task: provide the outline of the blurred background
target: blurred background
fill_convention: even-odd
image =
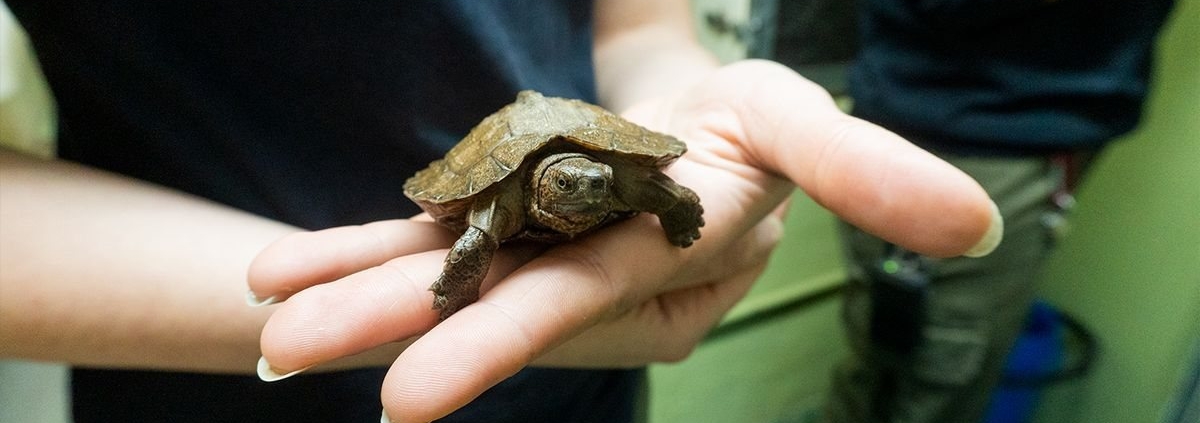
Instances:
[[[1074,228],[1051,260],[1039,296],[1089,327],[1101,344],[1099,357],[1084,377],[1044,387],[1034,422],[1129,422],[1192,423],[1200,421],[1200,182],[1200,31],[1200,0],[1180,0],[1159,42],[1153,90],[1143,124],[1101,156],[1077,196],[1082,200],[1073,213]],[[710,422],[782,423],[810,421],[821,403],[833,366],[846,351],[839,320],[839,289],[845,279],[833,217],[797,192],[787,222],[787,235],[760,282],[687,361],[651,367],[649,421],[655,423]],[[809,0],[694,0],[697,27],[703,40],[724,62],[750,57],[777,57],[836,94],[845,90],[844,70],[853,53],[852,21],[816,19],[829,9],[852,8],[853,2]],[[0,143],[42,156],[54,155],[54,107],[22,31],[4,7],[0,16]],[[0,361],[0,423],[59,423],[68,422],[66,371],[56,364]],[[776,49],[781,43],[823,47],[815,49]]]

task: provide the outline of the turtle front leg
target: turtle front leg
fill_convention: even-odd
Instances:
[[[494,255],[501,241],[519,232],[524,222],[519,195],[511,195],[522,191],[509,189],[498,189],[502,194],[481,197],[472,206],[467,215],[468,228],[452,247],[444,262],[442,273],[430,288],[435,295],[433,308],[440,311],[438,320],[443,320],[478,299],[480,286],[487,273]]]
[[[703,211],[698,195],[690,189],[679,184],[664,174],[654,170],[624,169],[618,172],[616,188],[619,198],[634,210],[650,212],[657,215],[669,241],[674,245],[681,247],[687,247],[700,237],[699,227],[704,226]]]
[[[442,273],[430,288],[436,296],[432,307],[439,311],[439,320],[443,320],[478,299],[480,286],[489,269],[492,258],[499,245],[498,240],[483,230],[472,226],[456,241],[445,260]]]

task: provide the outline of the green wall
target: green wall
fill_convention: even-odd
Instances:
[[[1160,40],[1160,59],[1156,72],[1155,88],[1142,127],[1112,148],[1100,160],[1078,194],[1080,202],[1073,219],[1073,231],[1052,260],[1042,289],[1045,297],[1082,318],[1097,331],[1104,346],[1097,371],[1083,385],[1060,388],[1046,400],[1042,422],[1157,422],[1177,387],[1189,349],[1200,337],[1200,0],[1179,1],[1172,20]],[[1079,413],[1072,421],[1066,418],[1072,413]]]
[[[773,256],[766,272],[745,299],[730,312],[720,327],[684,362],[650,367],[650,423],[741,422],[801,422],[806,414],[819,405],[829,382],[829,375],[838,360],[847,350],[840,327],[838,288],[845,280],[833,217],[802,194],[796,194],[793,199],[786,225],[787,233]]]

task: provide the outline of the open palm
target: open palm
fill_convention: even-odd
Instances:
[[[393,363],[383,386],[382,403],[396,421],[429,421],[446,415],[527,365],[582,367],[629,367],[683,358],[750,287],[782,234],[781,205],[797,185],[840,217],[882,237],[919,252],[939,256],[984,252],[998,240],[981,241],[1000,223],[985,192],[966,175],[887,131],[842,114],[823,90],[779,65],[753,61],[727,66],[689,90],[637,106],[625,114],[631,120],[688,141],[690,151],[666,173],[700,195],[707,223],[694,246],[683,250],[667,243],[654,215],[643,214],[573,242],[548,248],[515,245],[500,248],[478,301],[439,324],[428,287],[442,269],[442,261],[456,236],[424,219],[395,220],[293,235],[264,250],[252,266],[249,281],[255,296],[283,301],[262,332],[261,343],[267,377],[328,363],[333,367]]]

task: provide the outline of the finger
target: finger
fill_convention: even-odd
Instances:
[[[818,202],[849,222],[871,233],[919,252],[935,256],[953,256],[998,242],[987,237],[998,235],[1000,220],[992,202],[978,183],[961,171],[888,131],[840,112],[821,89],[782,66],[765,62],[752,62],[723,69],[708,84],[714,87],[705,98],[692,99],[694,108],[717,101],[727,105],[735,123],[722,131],[737,138],[750,156],[766,167],[786,175]]]
[[[485,390],[520,370],[534,359],[599,322],[618,318],[655,294],[654,285],[677,276],[684,280],[669,285],[682,289],[706,284],[714,274],[728,272],[728,266],[712,265],[708,276],[681,266],[685,263],[707,263],[723,251],[712,251],[717,246],[736,244],[730,238],[744,235],[750,228],[732,231],[738,225],[724,224],[736,208],[710,207],[714,224],[692,248],[680,249],[645,234],[662,232],[651,216],[642,215],[575,243],[557,246],[520,269],[483,296],[480,301],[461,310],[423,336],[402,354],[385,378],[382,400],[391,417],[408,421],[431,421],[463,406]],[[755,261],[765,260],[765,251],[778,240],[781,230],[776,219],[773,231],[764,231],[756,240],[763,245],[743,250],[759,253]],[[694,320],[706,315],[694,306],[688,313]],[[728,298],[738,296],[709,294],[709,298]],[[773,207],[764,207],[759,216],[767,215]],[[741,259],[726,255],[725,259]]]
[[[951,165],[889,132],[872,124],[847,116],[843,116],[825,131],[812,137],[828,141],[807,165],[812,172],[801,171],[793,177],[809,176],[797,182],[813,199],[848,222],[884,239],[918,252],[937,257],[986,254],[997,244],[1002,219],[988,195],[975,180]],[[812,153],[814,147],[792,142],[782,153],[797,157]]]
[[[420,213],[408,219],[414,221],[427,222],[434,222],[434,219],[427,213]]]
[[[455,236],[447,230],[433,223],[408,220],[390,220],[355,226],[340,227],[313,232],[299,232],[280,239],[269,246],[257,256],[251,265],[248,274],[251,296],[257,298],[259,303],[283,301],[295,293],[312,286],[334,280],[400,256],[447,247],[454,242]]]
[[[260,346],[263,356],[279,374],[306,368],[344,356],[355,354],[388,342],[413,336],[433,326],[436,320],[431,308],[433,297],[427,290],[428,284],[437,277],[445,253],[441,249],[429,252],[407,255],[329,283],[322,284],[303,290],[281,305],[265,324],[260,339]]]
[[[303,290],[281,305],[264,326],[260,340],[263,357],[278,375],[360,353],[390,342],[401,340],[420,334],[437,323],[437,312],[432,309],[433,295],[428,289],[440,272],[447,250],[442,249],[398,257],[377,266],[353,274],[333,282],[322,284]],[[513,244],[497,255],[484,282],[484,290],[542,251],[542,246],[524,244]]]

